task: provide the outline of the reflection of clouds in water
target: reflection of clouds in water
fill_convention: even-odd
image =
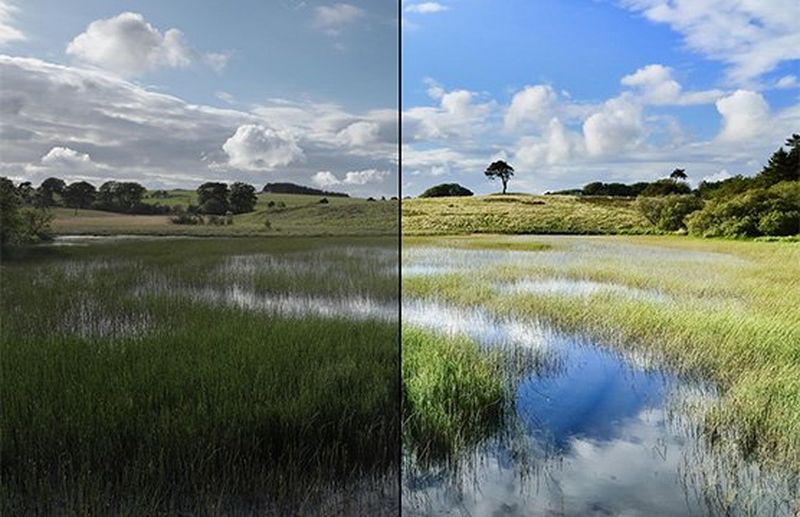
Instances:
[[[421,490],[404,492],[406,510],[409,514],[504,515],[621,515],[639,516],[703,514],[697,501],[687,497],[678,474],[685,446],[681,438],[667,432],[663,410],[646,410],[620,425],[618,438],[607,441],[573,439],[564,454],[544,461],[536,470],[523,474],[503,460],[500,454],[484,457],[451,486],[447,481]]]
[[[545,279],[527,279],[499,285],[500,293],[517,294],[527,294],[527,293],[564,295],[580,297],[588,297],[599,294],[613,294],[636,300],[661,302],[668,301],[668,297],[658,291],[634,288],[613,283],[571,279],[567,278],[549,278]]]

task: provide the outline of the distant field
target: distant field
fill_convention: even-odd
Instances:
[[[403,233],[409,235],[448,235],[478,233],[531,234],[616,234],[649,233],[655,230],[636,209],[632,198],[555,196],[539,196],[514,194],[467,197],[457,197],[404,200],[402,204]]]
[[[168,216],[129,215],[90,210],[55,209],[55,219],[52,224],[53,231],[58,235],[77,234],[111,235],[116,234],[218,236],[277,235],[375,235],[396,233],[398,225],[398,210],[397,201],[367,201],[363,199],[330,197],[327,204],[319,204],[321,196],[282,194],[260,194],[255,212],[233,216],[234,224],[225,226],[207,225],[178,225],[171,222]],[[175,190],[166,198],[145,198],[145,202],[172,206],[196,203],[196,194],[190,191]],[[286,204],[282,208],[266,206],[271,201]]]

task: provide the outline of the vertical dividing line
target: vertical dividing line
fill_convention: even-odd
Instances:
[[[398,388],[397,400],[398,434],[397,451],[398,515],[402,515],[402,477],[403,473],[402,462],[403,433],[402,426],[403,422],[402,401],[402,322],[402,205],[403,201],[402,184],[402,44],[402,0],[397,0],[397,55],[398,59],[397,78],[397,115],[398,119],[397,134],[397,161],[398,233],[398,320],[397,326],[398,366],[397,374]]]

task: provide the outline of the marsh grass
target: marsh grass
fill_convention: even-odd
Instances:
[[[312,511],[350,485],[364,485],[394,501],[384,480],[394,472],[400,434],[397,323],[376,317],[357,321],[343,316],[288,315],[277,311],[260,311],[168,294],[182,288],[221,288],[232,283],[244,284],[264,295],[366,297],[390,303],[397,302],[396,241],[363,239],[261,239],[129,241],[33,250],[24,258],[2,264],[2,335],[0,353],[2,360],[2,513],[133,514],[178,513],[211,514],[290,513]],[[354,512],[362,511],[357,493],[348,499]]]
[[[663,237],[550,238],[539,236],[533,240],[557,245],[553,251],[528,254],[528,265],[508,254],[510,267],[472,268],[461,274],[411,276],[403,280],[404,296],[432,296],[457,305],[478,305],[493,313],[522,318],[540,318],[565,331],[584,333],[606,343],[656,356],[681,373],[713,379],[721,388],[722,398],[704,417],[705,436],[711,444],[732,441],[739,453],[768,467],[786,468],[800,473],[800,288],[800,247],[790,242],[732,242]],[[557,292],[508,294],[497,286],[514,279],[545,279],[555,277],[616,283],[621,286],[669,294],[668,298],[656,300],[632,299],[619,293],[605,292],[579,297]],[[476,262],[466,257],[450,254],[454,268]]]
[[[499,353],[483,350],[476,342],[465,336],[450,336],[413,327],[404,327],[402,333],[403,359],[403,430],[407,443],[416,453],[417,460],[422,461],[445,459],[485,439],[500,428],[504,405],[508,395],[503,381],[502,360]]]
[[[501,195],[448,198],[421,198],[404,200],[402,204],[402,225],[404,235],[459,235],[477,233],[500,234],[608,234],[651,233],[656,230],[637,210],[632,198],[588,198],[556,195],[538,196],[509,194]]]

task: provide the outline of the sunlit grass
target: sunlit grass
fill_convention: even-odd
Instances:
[[[767,465],[779,465],[800,471],[800,245],[788,242],[736,242],[664,237],[551,238],[538,236],[531,240],[553,244],[554,250],[528,254],[527,261],[508,253],[508,266],[480,268],[481,261],[463,257],[465,272],[444,274],[403,278],[403,296],[434,296],[456,304],[483,306],[494,313],[523,318],[541,318],[564,330],[590,334],[605,342],[653,353],[680,371],[711,378],[724,389],[721,401],[705,420],[708,438],[734,440],[740,452]],[[632,299],[620,293],[602,292],[583,297],[557,292],[533,292],[510,294],[498,288],[503,283],[520,279],[555,278],[598,281],[664,294],[652,299]],[[495,237],[501,243],[509,238]]]

